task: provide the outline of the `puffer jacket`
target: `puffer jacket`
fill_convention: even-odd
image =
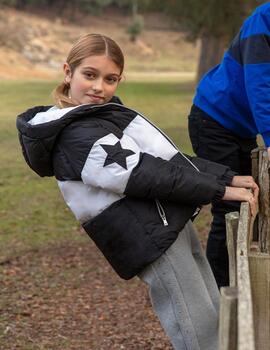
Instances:
[[[173,243],[188,220],[194,216],[199,206],[222,199],[225,191],[225,185],[230,183],[234,174],[228,167],[195,157],[189,157],[180,152],[168,137],[141,114],[122,105],[119,99],[115,97],[109,103],[102,105],[85,105],[61,109],[49,106],[33,107],[17,117],[17,127],[24,157],[29,166],[40,176],[55,176],[65,201],[79,221],[120,277],[127,279],[131,278],[156,259]]]

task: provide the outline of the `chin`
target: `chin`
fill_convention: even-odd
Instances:
[[[102,104],[106,103],[104,100],[100,101],[94,101],[90,99],[88,99],[83,103],[90,104]]]

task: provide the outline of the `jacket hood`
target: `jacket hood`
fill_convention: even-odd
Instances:
[[[39,106],[29,109],[17,117],[16,125],[19,133],[19,139],[22,149],[23,155],[30,168],[40,176],[53,176],[54,172],[52,160],[52,151],[58,137],[62,130],[76,118],[83,115],[86,113],[95,113],[103,105],[94,105],[86,104],[78,106],[60,109],[54,106]],[[115,103],[122,104],[121,100],[117,97],[113,97],[110,103]]]

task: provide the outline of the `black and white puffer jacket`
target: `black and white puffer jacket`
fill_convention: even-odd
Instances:
[[[90,236],[118,274],[125,279],[133,277],[147,265],[156,259],[173,243],[188,220],[194,216],[198,207],[220,199],[224,196],[225,185],[230,183],[234,174],[226,167],[195,157],[191,158],[182,154],[163,133],[141,114],[122,105],[119,99],[114,97],[111,102],[103,105],[89,105],[60,109],[53,107],[34,107],[17,117],[17,126],[24,157],[29,166],[40,176],[55,176],[65,201]]]

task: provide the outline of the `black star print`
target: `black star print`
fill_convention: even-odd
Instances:
[[[128,149],[122,149],[121,145],[119,140],[115,145],[104,145],[100,144],[101,147],[106,151],[107,155],[103,167],[104,167],[110,164],[115,163],[119,164],[123,168],[127,169],[127,165],[126,160],[127,157],[133,154],[135,154],[134,152]]]

